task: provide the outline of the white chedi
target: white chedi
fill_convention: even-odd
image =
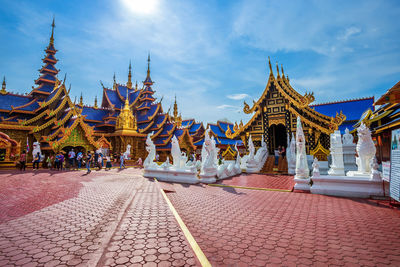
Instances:
[[[40,156],[40,161],[43,161],[44,158],[41,151],[40,143],[37,140],[35,143],[34,141],[32,146],[33,148],[32,152],[32,156],[34,159],[38,152]]]
[[[307,161],[306,148],[305,138],[301,122],[300,117],[297,117],[296,141],[296,163],[295,178],[300,179],[307,179],[309,176],[309,170]]]
[[[339,130],[334,131],[330,136],[330,149],[332,161],[332,163],[329,170],[328,169],[328,174],[331,175],[338,176],[345,175],[344,169],[343,152],[342,142],[342,138],[341,134]]]

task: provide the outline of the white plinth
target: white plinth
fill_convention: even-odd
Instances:
[[[144,177],[151,178],[155,178],[161,181],[170,182],[187,183],[192,184],[196,184],[200,182],[200,181],[197,176],[197,173],[189,170],[173,170],[153,169],[145,169],[143,175]]]
[[[200,173],[199,178],[200,176],[200,182],[205,183],[215,183],[217,179],[216,176],[216,171],[213,173],[203,173],[205,174]]]
[[[311,189],[311,193],[315,194],[319,194],[336,196],[347,197],[368,198],[372,196],[383,196],[382,180],[371,180],[370,176],[365,177],[361,176],[356,177],[356,176],[351,177],[347,176],[321,176],[319,177],[312,177],[313,183]]]
[[[294,179],[295,183],[294,188],[295,190],[299,190],[310,191],[310,178],[297,178],[295,177]]]

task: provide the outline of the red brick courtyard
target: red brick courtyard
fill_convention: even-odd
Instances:
[[[131,168],[126,170],[94,171],[88,176],[83,171],[65,172],[0,172],[0,266],[184,266],[199,265],[192,247],[172,213],[155,182],[141,177],[141,170]],[[168,197],[205,255],[213,266],[400,266],[400,210],[389,207],[386,202],[341,198],[292,192],[253,190],[229,187],[200,186],[158,183],[166,190]],[[243,175],[220,182],[225,185],[277,189],[292,189],[291,176]]]

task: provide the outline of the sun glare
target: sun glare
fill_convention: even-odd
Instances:
[[[157,0],[121,0],[122,4],[130,11],[137,14],[151,14],[155,12],[157,8],[159,1]]]

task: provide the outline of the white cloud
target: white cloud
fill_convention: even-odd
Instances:
[[[227,95],[227,98],[234,100],[241,100],[247,97],[249,97],[249,95],[244,93],[240,93],[242,94],[235,94]]]
[[[347,41],[350,37],[355,35],[361,32],[361,29],[356,27],[350,27],[346,29],[342,34],[338,36],[338,39],[343,41]]]
[[[238,107],[232,105],[225,104],[217,106],[217,109],[237,109]]]

